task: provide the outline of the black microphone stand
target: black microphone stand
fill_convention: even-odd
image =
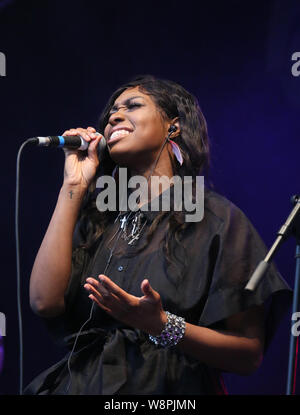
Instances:
[[[300,195],[296,195],[291,198],[291,201],[294,207],[283,226],[282,226],[277,234],[277,238],[263,261],[260,262],[257,267],[245,288],[247,290],[254,291],[256,287],[263,277],[280,245],[291,236],[296,237],[296,268],[294,290],[293,296],[292,317],[299,309],[300,279],[300,214],[299,216],[300,208]],[[289,395],[293,394],[292,388],[293,384],[293,378],[296,378],[296,373],[295,375],[294,370],[296,355],[296,350],[297,336],[294,336],[291,329],[290,340],[288,372],[286,394]]]

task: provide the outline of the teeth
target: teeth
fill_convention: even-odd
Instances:
[[[116,137],[128,135],[129,133],[129,131],[125,130],[117,130],[119,131],[115,131],[111,136],[110,139],[112,139]]]

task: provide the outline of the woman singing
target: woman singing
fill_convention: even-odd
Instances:
[[[290,289],[273,265],[254,293],[243,289],[258,263],[264,258],[266,251],[264,244],[243,212],[228,200],[206,187],[204,193],[204,216],[199,221],[187,221],[185,208],[164,210],[150,210],[151,202],[162,200],[165,195],[178,199],[175,186],[166,180],[175,177],[192,179],[192,199],[196,194],[196,178],[205,172],[209,164],[209,143],[206,122],[195,97],[175,82],[145,76],[137,78],[118,89],[111,97],[100,118],[99,135],[93,127],[69,129],[63,135],[81,135],[90,145],[85,152],[65,149],[64,179],[52,218],[34,263],[30,281],[30,303],[35,313],[44,318],[51,332],[70,348],[70,353],[61,361],[38,376],[24,391],[28,394],[225,394],[221,371],[247,375],[259,368],[273,331],[275,311],[282,314],[289,304]],[[120,208],[120,194],[116,196],[117,208],[105,211],[99,208],[100,190],[96,183],[99,178],[107,175],[120,185],[125,170],[127,180],[143,176],[148,186],[143,198],[136,198],[136,209]],[[158,191],[151,192],[151,179],[156,176],[164,179]],[[99,161],[99,145],[104,135],[107,145]]]

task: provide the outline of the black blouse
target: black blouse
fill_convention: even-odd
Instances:
[[[97,278],[102,272],[127,292],[138,297],[143,296],[140,286],[145,277],[161,296],[164,310],[183,317],[191,324],[218,329],[224,328],[224,319],[256,305],[266,304],[265,330],[267,347],[279,321],[291,302],[291,290],[272,264],[254,293],[243,289],[257,265],[265,256],[267,250],[259,235],[242,211],[225,198],[212,191],[207,190],[205,196],[205,213],[202,221],[190,224],[183,234],[180,245],[174,245],[177,260],[171,264],[166,261],[161,241],[168,230],[168,215],[162,220],[149,243],[144,250],[135,255],[136,249],[144,244],[148,229],[159,212],[143,211],[146,222],[143,234],[137,245],[131,246],[121,238],[117,239],[116,233],[120,225],[119,220],[110,224],[99,240],[93,252],[89,254],[83,249],[74,250],[72,272],[68,289],[65,296],[67,310],[63,316],[47,321],[49,328],[56,336],[61,335],[71,346],[81,326],[92,316],[82,329],[70,361],[71,377],[67,367],[68,356],[37,377],[26,389],[25,393],[34,394],[213,394],[225,392],[220,371],[204,364],[173,347],[168,349],[161,348],[150,342],[147,334],[122,324],[111,317],[96,305],[91,309],[92,302],[83,286],[87,277],[92,276]],[[74,249],[80,240],[80,235],[77,231],[74,240]],[[115,248],[110,256],[114,243]]]

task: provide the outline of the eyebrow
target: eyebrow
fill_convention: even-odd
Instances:
[[[144,97],[142,96],[134,96],[129,98],[128,98],[122,102],[121,101],[121,105],[127,105],[129,104],[131,100],[138,98],[142,98],[144,99]],[[113,105],[111,108],[111,110],[119,108],[118,107],[117,105]]]

